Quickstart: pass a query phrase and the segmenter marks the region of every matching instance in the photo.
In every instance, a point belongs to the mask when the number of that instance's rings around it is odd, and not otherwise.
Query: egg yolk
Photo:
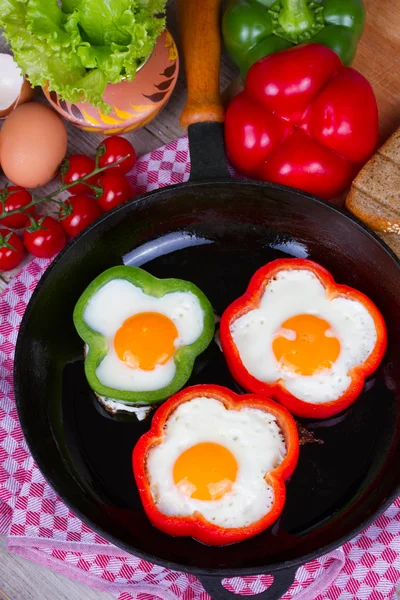
[[[340,350],[340,343],[332,331],[331,325],[325,320],[313,315],[301,314],[288,319],[281,326],[273,342],[273,351],[277,360],[284,366],[304,376],[310,376],[325,369],[329,369],[339,356]]]
[[[158,365],[163,365],[173,356],[176,349],[174,343],[178,336],[178,332],[176,326],[169,318],[162,314],[153,312],[143,312],[132,316],[126,320],[118,330],[114,339],[114,347],[117,354],[120,359],[131,368],[139,368],[148,371],[152,370]]]
[[[216,500],[220,498],[230,491],[237,475],[238,467],[236,460],[230,451],[220,444],[206,442],[194,445],[182,453],[175,462],[173,470],[173,475],[174,481],[181,493],[189,497],[201,500]]]

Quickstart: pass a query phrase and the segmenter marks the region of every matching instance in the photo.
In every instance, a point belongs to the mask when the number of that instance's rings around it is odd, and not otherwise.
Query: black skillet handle
[[[221,0],[178,0],[178,11],[181,41],[185,65],[188,93],[187,101],[182,113],[180,121],[182,128],[188,128],[191,163],[191,180],[209,180],[229,177],[225,156],[223,133],[224,110],[220,92],[220,59],[221,45],[219,15]]]
[[[274,574],[274,580],[272,585],[265,591],[251,596],[245,595],[235,594],[225,589],[222,585],[222,581],[220,577],[210,576],[201,576],[199,579],[203,587],[213,600],[280,600],[294,582],[297,568],[278,571]]]

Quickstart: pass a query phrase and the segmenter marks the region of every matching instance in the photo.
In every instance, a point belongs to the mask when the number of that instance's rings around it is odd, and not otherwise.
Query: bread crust
[[[346,208],[380,236],[394,251],[400,258],[400,127],[368,162],[353,181],[351,189],[346,199]]]

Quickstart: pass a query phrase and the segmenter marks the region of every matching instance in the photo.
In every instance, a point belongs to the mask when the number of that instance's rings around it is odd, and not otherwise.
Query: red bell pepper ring
[[[252,394],[238,395],[226,388],[215,385],[197,385],[185,389],[173,396],[157,409],[153,417],[151,429],[140,438],[133,451],[132,460],[134,475],[144,509],[151,523],[157,528],[170,535],[191,537],[207,545],[218,546],[236,543],[249,538],[263,531],[277,520],[284,507],[286,496],[285,482],[292,474],[297,464],[299,452],[299,442],[296,424],[290,413],[283,407],[269,399]],[[279,466],[265,475],[266,482],[271,485],[274,491],[274,500],[271,509],[259,520],[245,527],[233,528],[224,528],[208,521],[198,511],[189,516],[168,516],[160,512],[153,498],[146,468],[147,456],[152,447],[161,443],[164,438],[164,426],[177,407],[183,403],[188,402],[197,397],[217,398],[229,410],[239,410],[244,407],[258,409],[273,415],[285,438],[287,454]]]
[[[346,189],[355,175],[376,149],[378,138],[378,112],[376,100],[371,85],[360,73],[350,67],[344,67],[336,53],[324,46],[311,43],[272,54],[256,62],[248,72],[244,90],[233,99],[227,110],[225,124],[225,138],[227,150],[231,160],[236,169],[248,176],[295,188],[328,199],[335,197]]]
[[[327,418],[339,413],[350,406],[358,397],[362,391],[365,379],[377,369],[382,360],[387,348],[387,331],[383,317],[373,302],[361,292],[345,285],[338,285],[332,276],[325,268],[309,259],[280,259],[273,261],[262,267],[254,274],[244,295],[235,300],[223,313],[220,324],[220,338],[223,351],[231,372],[238,383],[246,390],[273,398],[281,403],[293,414],[300,417],[319,418]],[[371,352],[364,362],[351,368],[348,374],[351,379],[350,385],[340,397],[332,401],[316,404],[299,399],[287,390],[283,378],[271,383],[263,382],[255,377],[246,369],[232,335],[231,326],[236,320],[252,310],[258,308],[267,286],[276,274],[281,271],[294,270],[309,270],[318,278],[325,288],[327,297],[331,299],[338,297],[344,297],[361,303],[367,310],[373,319],[377,335],[376,342]]]

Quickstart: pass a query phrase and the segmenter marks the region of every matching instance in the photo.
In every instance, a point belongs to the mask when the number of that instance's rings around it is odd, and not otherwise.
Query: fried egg
[[[344,296],[329,297],[324,286],[316,275],[308,269],[281,270],[268,282],[258,307],[239,317],[230,324],[230,332],[244,366],[251,375],[261,382],[272,384],[279,381],[284,382],[285,389],[298,399],[314,404],[321,404],[338,399],[351,384],[350,372],[352,368],[363,363],[372,352],[377,341],[377,333],[373,317],[362,303]]]
[[[163,441],[150,450],[147,457],[146,469],[152,496],[159,511],[168,516],[188,516],[199,512],[210,523],[226,528],[244,527],[258,521],[271,510],[274,500],[274,488],[265,480],[265,475],[276,468],[284,459],[287,453],[285,439],[274,416],[262,410],[246,407],[237,410],[227,409],[221,401],[210,397],[199,396],[178,406],[165,424]]]
[[[175,354],[181,347],[194,343],[201,335],[204,327],[204,312],[196,295],[190,292],[170,292],[159,298],[147,294],[139,287],[124,279],[112,279],[94,293],[87,303],[83,315],[84,322],[91,330],[104,336],[107,343],[107,352],[96,369],[97,378],[102,385],[118,390],[137,392],[147,392],[161,389],[169,385],[175,377],[176,371]]]

